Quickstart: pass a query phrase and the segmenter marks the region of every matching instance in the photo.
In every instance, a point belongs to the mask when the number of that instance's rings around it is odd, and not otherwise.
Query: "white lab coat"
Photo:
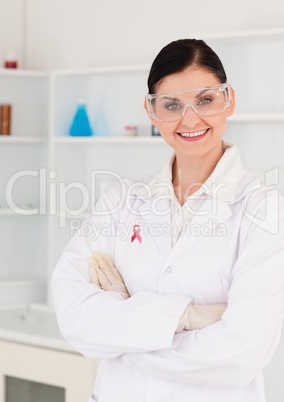
[[[270,360],[279,342],[284,311],[284,201],[272,188],[263,185],[240,167],[236,179],[236,197],[231,203],[209,197],[201,207],[202,215],[194,216],[189,226],[192,230],[182,235],[173,247],[171,243],[169,199],[165,198],[158,201],[154,195],[132,195],[123,200],[121,207],[114,211],[121,199],[120,191],[112,189],[103,194],[97,205],[97,210],[110,212],[101,216],[92,215],[85,223],[85,228],[71,239],[62,253],[53,275],[53,291],[58,320],[63,336],[79,351],[89,359],[102,359],[96,381],[94,394],[89,401],[108,402],[265,402],[265,393],[263,387],[262,369]],[[126,301],[116,292],[105,292],[90,284],[87,258],[96,250],[109,254],[122,275],[131,296]],[[197,304],[228,303],[228,307],[220,321],[201,330],[185,331],[180,334],[175,333],[180,318],[189,301]],[[131,242],[134,224],[140,225],[141,244],[137,238]]]

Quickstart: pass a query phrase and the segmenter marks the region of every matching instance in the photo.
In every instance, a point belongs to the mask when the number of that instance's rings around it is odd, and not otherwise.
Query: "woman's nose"
[[[194,126],[199,122],[200,122],[201,118],[194,110],[191,105],[186,105],[185,107],[184,114],[181,119],[182,123],[189,127],[193,127]]]

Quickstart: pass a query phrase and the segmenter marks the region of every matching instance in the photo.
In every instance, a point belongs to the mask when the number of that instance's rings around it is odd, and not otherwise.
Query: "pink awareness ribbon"
[[[141,243],[142,241],[142,237],[140,235],[140,226],[138,225],[134,225],[133,228],[133,233],[134,233],[131,238],[131,242],[132,242],[136,239]]]

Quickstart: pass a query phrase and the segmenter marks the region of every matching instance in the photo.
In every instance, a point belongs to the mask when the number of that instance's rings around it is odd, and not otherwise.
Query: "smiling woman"
[[[185,40],[172,42],[161,50],[152,64],[148,80],[149,93],[146,98],[145,104],[153,125],[157,126],[161,134],[167,143],[174,148],[177,154],[173,175],[175,176],[177,170],[181,168],[179,162],[185,163],[186,170],[191,176],[186,177],[186,183],[203,183],[212,172],[223,152],[222,145],[222,138],[225,132],[227,117],[233,114],[235,103],[234,91],[227,82],[227,77],[221,61],[215,52],[201,40]],[[184,146],[189,142],[194,143],[194,146]],[[187,160],[182,160],[184,155]],[[180,202],[184,201],[179,197]]]
[[[63,336],[87,358],[104,360],[100,367],[91,401],[108,402],[171,402],[175,401],[222,402],[265,402],[262,369],[271,359],[278,344],[284,315],[284,198],[260,183],[260,179],[244,169],[236,147],[223,141],[228,117],[234,112],[235,102],[234,90],[228,83],[222,63],[214,51],[203,40],[183,39],[171,43],[163,48],[154,61],[148,79],[149,92],[145,100],[145,108],[153,125],[157,126],[163,138],[173,149],[173,154],[160,173],[144,178],[139,182],[123,181],[123,193],[112,187],[100,197],[93,214],[84,222],[89,228],[110,227],[108,231],[75,235],[64,249],[53,274],[53,291],[58,320]]]

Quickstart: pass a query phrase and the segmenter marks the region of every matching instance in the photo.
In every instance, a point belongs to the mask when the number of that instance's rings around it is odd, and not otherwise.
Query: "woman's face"
[[[153,124],[158,127],[163,138],[171,147],[175,149],[177,157],[182,156],[198,158],[207,156],[210,154],[213,158],[215,153],[220,156],[222,149],[222,138],[225,132],[227,117],[233,113],[234,109],[234,94],[231,88],[231,102],[229,107],[220,113],[205,117],[195,113],[191,107],[187,108],[185,114],[178,121],[159,121],[150,117]],[[156,94],[165,94],[175,92],[184,91],[188,89],[201,88],[212,86],[221,85],[215,75],[205,69],[200,68],[196,67],[190,67],[181,72],[167,76],[161,80],[156,89]],[[186,99],[187,94],[181,96],[183,103],[187,104]]]

